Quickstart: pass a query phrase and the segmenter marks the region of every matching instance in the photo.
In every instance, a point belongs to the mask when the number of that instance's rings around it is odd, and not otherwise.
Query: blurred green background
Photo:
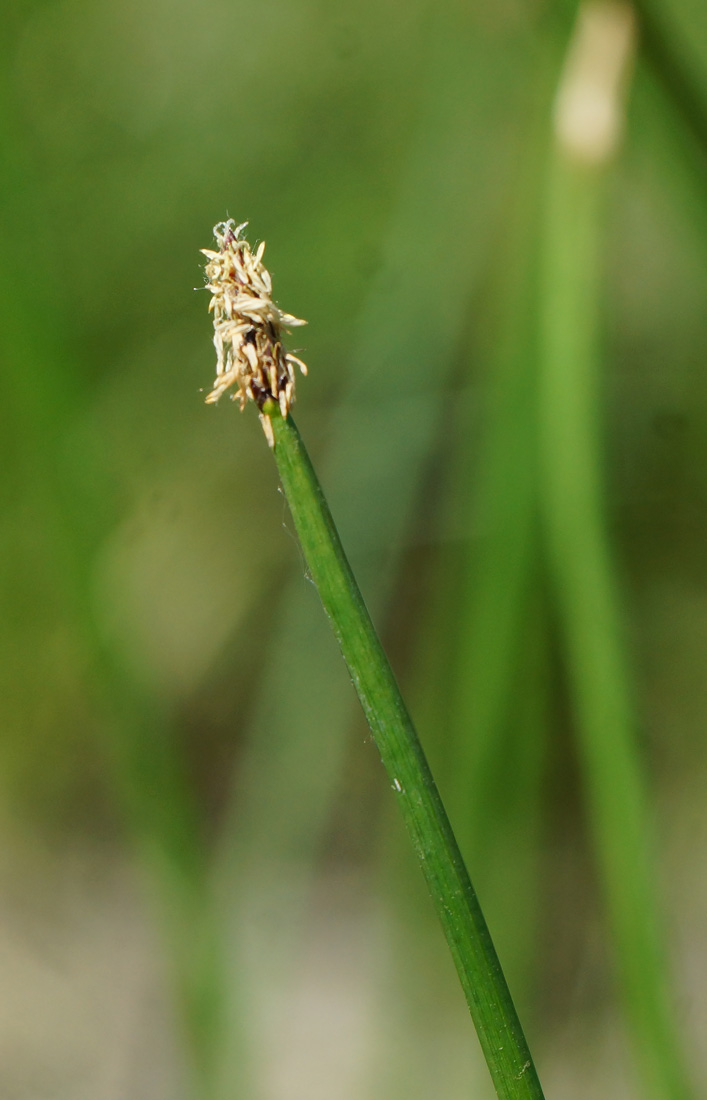
[[[695,0],[656,0],[600,8],[608,31],[587,62],[599,75],[628,18],[623,139],[614,156],[583,159],[562,143],[553,106],[597,5],[550,0],[361,0],[356,6],[315,0],[61,0],[8,0],[1,34],[0,491],[0,1095],[6,1100],[158,1100],[487,1097],[492,1093],[455,976],[342,664],[307,577],[256,416],[202,403],[215,371],[200,254],[220,219],[250,220],[250,241],[265,240],[278,303],[310,324],[291,338],[310,367],[295,411],[361,584],[408,696],[516,997],[548,1097],[687,1097],[706,1071],[707,748],[707,9]]]

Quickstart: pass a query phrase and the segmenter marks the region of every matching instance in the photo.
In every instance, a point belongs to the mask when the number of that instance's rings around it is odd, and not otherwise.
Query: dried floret
[[[215,403],[227,389],[236,388],[233,395],[243,409],[248,400],[253,400],[259,409],[268,440],[272,444],[272,431],[269,419],[262,411],[267,401],[276,401],[284,418],[295,398],[295,366],[306,375],[307,365],[296,356],[284,351],[281,331],[307,323],[282,311],[272,302],[272,280],[262,261],[265,243],[261,243],[253,254],[248,242],[241,236],[248,223],[236,226],[232,219],[214,226],[214,234],[219,250],[202,249],[208,261],[206,265],[207,288],[212,294],[209,309],[214,315],[214,344],[217,355],[217,373],[213,389],[206,398],[207,403]]]

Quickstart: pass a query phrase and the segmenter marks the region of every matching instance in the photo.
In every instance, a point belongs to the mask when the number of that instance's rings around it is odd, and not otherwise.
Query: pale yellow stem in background
[[[622,0],[590,0],[581,5],[573,38],[566,60],[555,103],[554,118],[555,135],[560,146],[569,157],[585,163],[598,165],[609,159],[617,147],[623,128],[625,96],[636,46],[636,20],[632,6]]]

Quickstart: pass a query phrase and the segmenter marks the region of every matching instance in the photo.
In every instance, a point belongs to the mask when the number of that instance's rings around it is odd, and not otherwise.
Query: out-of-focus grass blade
[[[654,0],[633,0],[639,23],[639,40],[642,59],[685,129],[701,148],[703,160],[707,159],[707,99],[705,87],[700,88],[696,75],[692,71],[696,59],[684,55],[680,49],[666,17],[666,4],[656,4]]]
[[[510,227],[499,257],[503,284],[485,334],[490,363],[481,417],[484,438],[479,453],[458,455],[453,504],[468,538],[466,558],[454,583],[457,594],[452,686],[450,798],[464,850],[494,862],[488,844],[495,832],[496,815],[509,807],[488,779],[499,770],[499,754],[508,759],[501,746],[515,694],[514,679],[527,643],[523,627],[538,579],[540,561],[537,517],[536,406],[536,339],[537,213],[544,162],[542,138],[557,71],[552,51],[542,50],[532,84],[523,154],[523,169],[507,199]]]
[[[632,131],[628,136],[629,153],[642,157],[650,156],[652,165],[669,191],[675,212],[689,227],[704,253],[707,249],[707,84],[707,77],[700,81],[689,58],[682,58],[665,19],[659,18],[653,4],[643,3],[638,6],[640,50],[631,113]]]
[[[200,845],[201,826],[193,797],[177,757],[170,720],[161,703],[140,689],[102,636],[93,603],[92,569],[97,545],[88,539],[76,511],[79,499],[86,505],[85,486],[73,486],[62,463],[62,431],[45,432],[46,402],[54,389],[62,395],[52,407],[72,420],[79,413],[61,386],[63,361],[56,354],[56,331],[45,334],[46,345],[54,344],[54,352],[42,351],[41,360],[23,340],[13,343],[14,357],[26,372],[34,358],[43,381],[42,400],[37,402],[34,387],[13,387],[14,408],[24,429],[18,443],[22,448],[17,468],[23,471],[22,496],[25,507],[31,502],[37,537],[51,547],[52,575],[43,579],[52,585],[81,648],[87,679],[86,688],[98,725],[106,738],[107,759],[120,809],[143,861],[165,944],[169,975],[195,1066],[197,1095],[216,1098],[218,1066],[224,1039],[223,1024],[228,998],[225,982],[224,944],[215,916],[207,873],[207,854]],[[23,306],[9,294],[3,304],[21,316]],[[105,497],[92,514],[106,513]],[[31,331],[37,332],[37,316],[31,318]],[[4,523],[11,523],[14,516],[5,514]],[[100,474],[94,478],[99,489]]]
[[[651,824],[623,644],[616,576],[606,530],[600,454],[600,315],[605,171],[621,122],[621,71],[631,50],[631,10],[625,5],[583,4],[556,107],[554,148],[548,176],[545,206],[540,348],[540,416],[544,529],[566,652],[591,823],[628,1015],[634,1032],[637,1058],[645,1084],[655,1096],[681,1100],[691,1095],[679,1037],[680,1025],[668,992],[657,892],[651,865]]]
[[[82,454],[91,476],[85,478],[67,458],[66,440],[84,412],[92,393],[82,377],[80,353],[72,355],[70,328],[62,309],[62,289],[48,290],[45,272],[36,286],[37,268],[17,263],[24,250],[44,246],[44,262],[50,264],[52,232],[36,220],[40,203],[35,175],[25,162],[26,152],[7,124],[0,133],[9,164],[1,186],[5,245],[0,263],[0,313],[3,364],[0,382],[9,427],[3,438],[13,477],[5,482],[4,555],[16,554],[15,541],[21,537],[25,514],[31,516],[44,573],[36,581],[38,593],[48,589],[48,599],[78,650],[85,679],[83,690],[93,722],[105,739],[104,751],[119,808],[143,862],[147,886],[164,940],[168,978],[187,1041],[194,1095],[217,1100],[229,993],[226,986],[223,937],[212,899],[200,820],[176,747],[169,714],[163,704],[139,686],[103,633],[94,587],[95,558],[108,531],[119,515],[103,454]],[[22,628],[40,632],[48,627],[39,615],[35,624]],[[238,1082],[241,1096],[246,1095],[244,1069]],[[30,680],[25,690],[43,690]],[[29,606],[24,613],[30,621],[35,611]],[[43,639],[34,638],[41,652]],[[35,240],[22,240],[30,232]],[[229,1046],[238,1042],[228,1035]]]

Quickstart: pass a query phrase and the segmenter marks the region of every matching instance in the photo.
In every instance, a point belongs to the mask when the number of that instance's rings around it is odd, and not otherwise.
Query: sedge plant
[[[202,250],[207,257],[206,274],[214,321],[214,343],[217,354],[217,377],[206,402],[214,403],[229,389],[243,410],[250,401],[256,405],[268,444],[272,451],[308,568],[338,642],[393,789],[442,926],[499,1100],[539,1100],[543,1094],[523,1030],[481,909],[414,726],[347,559],[319,481],[291,415],[297,369],[306,374],[306,364],[283,348],[282,330],[306,323],[281,311],[273,301],[271,277],[262,262],[264,243],[254,253],[243,235],[247,222],[237,226],[230,220],[214,227],[217,249]]]

